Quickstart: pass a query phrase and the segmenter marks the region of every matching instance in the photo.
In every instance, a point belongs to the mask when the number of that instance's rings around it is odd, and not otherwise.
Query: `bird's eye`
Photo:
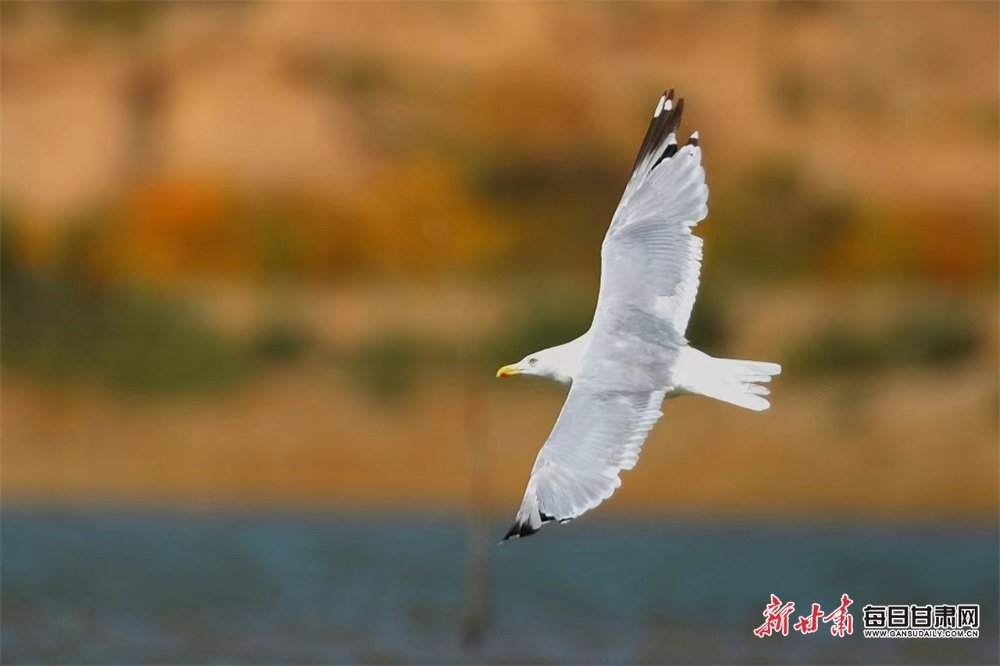
[[[536,358],[533,358],[529,359],[528,363],[530,367],[535,367],[537,364],[538,360]]]

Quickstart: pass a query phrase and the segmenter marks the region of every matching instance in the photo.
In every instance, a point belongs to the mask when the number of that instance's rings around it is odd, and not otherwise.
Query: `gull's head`
[[[495,375],[499,378],[507,378],[518,375],[536,376],[554,380],[561,383],[567,384],[571,383],[579,367],[584,346],[582,343],[585,338],[581,337],[567,344],[542,350],[526,356],[521,360],[515,363],[501,367]]]
[[[496,374],[497,378],[507,378],[518,375],[546,376],[546,366],[543,352],[538,352],[524,357],[521,361],[501,367]]]

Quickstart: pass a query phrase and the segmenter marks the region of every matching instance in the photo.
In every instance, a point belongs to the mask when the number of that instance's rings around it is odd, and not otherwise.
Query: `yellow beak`
[[[521,370],[515,365],[507,365],[502,367],[497,371],[496,376],[498,378],[506,378],[515,375],[520,374]]]

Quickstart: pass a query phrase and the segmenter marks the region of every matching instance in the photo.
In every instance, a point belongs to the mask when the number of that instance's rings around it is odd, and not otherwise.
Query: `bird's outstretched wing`
[[[599,504],[612,495],[620,484],[619,470],[632,468],[635,464],[646,436],[661,415],[660,406],[664,397],[664,391],[616,391],[575,382],[552,432],[536,459],[522,504],[513,524],[503,539],[531,535],[549,521],[567,522]]]
[[[672,323],[677,333],[684,336],[697,293],[702,255],[702,240],[690,230],[707,215],[708,193],[697,132],[682,146],[678,146],[676,136],[684,106],[683,98],[674,105],[672,89],[661,98],[638,156],[631,176],[603,243],[601,288],[596,317],[600,317],[602,308],[616,307],[623,303],[634,303],[655,312]]]
[[[685,342],[684,333],[697,291],[701,256],[701,240],[689,230],[707,215],[707,188],[696,134],[680,148],[675,137],[683,109],[683,99],[674,104],[672,90],[660,98],[621,201],[603,243],[600,294],[582,365],[550,436],[538,454],[516,521],[503,539],[531,535],[547,522],[571,520],[610,497],[620,484],[619,471],[633,468],[649,431],[661,415],[660,409],[673,367]]]
[[[684,343],[670,323],[658,316],[635,307],[626,306],[607,310],[596,318],[580,373],[574,380],[566,401],[550,435],[538,454],[520,507],[513,525],[503,539],[530,535],[550,521],[566,522],[595,507],[613,494],[620,484],[619,472],[634,467],[648,433],[661,415],[660,409],[669,381],[669,376]]]

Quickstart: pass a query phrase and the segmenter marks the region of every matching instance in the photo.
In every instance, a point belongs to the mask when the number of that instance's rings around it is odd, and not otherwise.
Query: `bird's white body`
[[[756,411],[766,410],[770,404],[761,396],[768,395],[768,389],[758,384],[770,381],[771,376],[780,374],[780,365],[774,363],[715,358],[686,344],[681,347],[675,361],[669,369],[669,379],[663,387],[666,398],[689,394],[706,396]],[[505,367],[513,374],[535,376],[571,386],[574,378],[580,371],[590,337],[589,331],[571,342],[545,349],[529,355],[516,364]]]
[[[690,229],[707,216],[708,193],[697,132],[680,148],[675,137],[683,109],[683,99],[674,106],[672,90],[659,100],[631,176],[602,245],[601,285],[593,322],[587,333],[565,344],[539,351],[499,370],[498,377],[522,374],[548,378],[570,386],[568,397],[550,435],[537,456],[520,509],[505,539],[533,534],[547,522],[567,522],[603,502],[620,486],[619,473],[635,466],[644,440],[661,415],[662,400],[682,394],[702,395],[756,411],[768,409],[767,388],[761,385],[781,371],[775,363],[714,358],[688,345],[685,334],[699,284],[702,242]]]

